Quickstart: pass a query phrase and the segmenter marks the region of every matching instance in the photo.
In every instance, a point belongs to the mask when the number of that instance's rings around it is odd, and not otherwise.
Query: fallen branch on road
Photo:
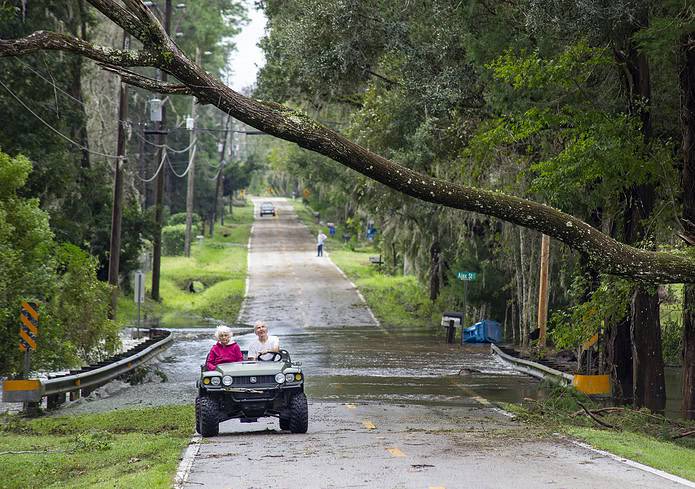
[[[588,409],[587,409],[585,405],[578,401],[576,401],[579,406],[582,407],[583,411],[592,419],[597,423],[602,426],[612,429],[618,430],[619,428],[616,427],[600,419],[595,415]]]
[[[690,431],[686,431],[673,436],[672,437],[671,439],[678,439],[690,436],[695,434],[695,430],[688,430]]]

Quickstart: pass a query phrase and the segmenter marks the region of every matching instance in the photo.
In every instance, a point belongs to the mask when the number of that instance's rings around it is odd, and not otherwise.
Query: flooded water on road
[[[481,398],[493,402],[517,402],[526,397],[536,398],[538,391],[538,381],[514,371],[491,355],[489,345],[446,345],[443,336],[431,330],[372,327],[333,327],[329,328],[277,327],[270,332],[280,337],[281,347],[290,351],[293,360],[301,362],[306,378],[306,391],[309,399],[356,403],[379,402],[402,404],[461,406],[479,407]],[[194,384],[199,372],[199,368],[213,343],[211,328],[185,328],[175,330],[176,339],[157,366],[167,377],[166,389],[169,397],[175,392],[180,402],[189,402],[195,395]],[[255,336],[246,328],[236,328],[235,339],[243,350]]]
[[[479,405],[479,397],[494,402],[517,402],[526,397],[537,397],[538,382],[511,369],[491,355],[489,345],[448,345],[431,330],[371,328],[360,327],[307,329],[282,336],[282,345],[292,352],[292,357],[302,362],[306,375],[306,389],[310,398],[348,402],[382,401],[400,403],[459,405]]]

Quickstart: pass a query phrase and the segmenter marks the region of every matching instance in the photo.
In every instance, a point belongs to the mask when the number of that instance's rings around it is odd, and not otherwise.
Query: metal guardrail
[[[86,395],[97,388],[145,363],[153,357],[170,346],[173,339],[172,331],[158,330],[157,335],[145,342],[107,361],[94,365],[87,366],[67,374],[41,379],[38,389],[29,391],[18,391],[14,392],[3,389],[3,400],[7,402],[38,402],[44,397],[48,397],[48,408],[56,407],[64,402],[66,393],[70,393],[71,399],[77,399],[82,395]]]
[[[538,363],[514,357],[505,353],[501,350],[495,344],[491,344],[491,352],[496,355],[509,364],[516,370],[540,379],[546,379],[558,384],[566,386],[573,384],[574,376],[554,369]]]

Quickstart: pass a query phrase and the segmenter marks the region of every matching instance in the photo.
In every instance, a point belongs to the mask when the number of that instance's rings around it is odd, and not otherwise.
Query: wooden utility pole
[[[157,132],[158,149],[157,153],[158,157],[156,163],[159,162],[162,166],[156,178],[155,193],[155,228],[153,244],[153,262],[151,298],[156,301],[160,300],[159,288],[160,284],[161,252],[161,242],[163,222],[163,202],[164,186],[166,171],[166,166],[163,162],[163,158],[165,149],[164,146],[166,139],[164,133],[166,125],[166,106],[163,102],[161,122],[157,122],[155,125]],[[166,0],[165,4],[164,19],[164,29],[168,35],[170,32],[172,7],[172,0]],[[166,71],[160,70],[160,74],[159,79],[166,84],[168,77]]]
[[[125,160],[125,129],[124,125],[128,115],[127,84],[121,82],[119,89],[119,99],[117,145],[117,157],[114,167],[114,180],[110,244],[109,261],[108,282],[111,286],[111,298],[109,316],[113,320],[116,316],[116,308],[119,291],[120,254],[121,242],[122,203],[123,183],[123,167]],[[130,36],[124,31],[122,45],[124,51],[129,50]]]
[[[189,258],[191,254],[192,230],[192,220],[194,197],[195,158],[196,147],[192,144],[195,140],[196,112],[196,99],[192,96],[191,113],[191,117],[193,121],[193,127],[190,133],[189,144],[192,145],[187,180],[186,209],[186,225],[185,232],[184,255]],[[196,46],[196,64],[200,64],[200,49]]]
[[[550,251],[550,236],[543,234],[542,236],[540,260],[539,296],[538,307],[538,318],[539,336],[538,345],[542,347],[546,346],[548,306],[549,293],[548,282],[548,278]]]

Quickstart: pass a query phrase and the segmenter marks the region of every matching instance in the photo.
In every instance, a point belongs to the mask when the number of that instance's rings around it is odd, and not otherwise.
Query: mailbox
[[[442,326],[449,326],[452,319],[455,326],[460,327],[463,322],[464,315],[463,312],[446,311],[442,313]]]

